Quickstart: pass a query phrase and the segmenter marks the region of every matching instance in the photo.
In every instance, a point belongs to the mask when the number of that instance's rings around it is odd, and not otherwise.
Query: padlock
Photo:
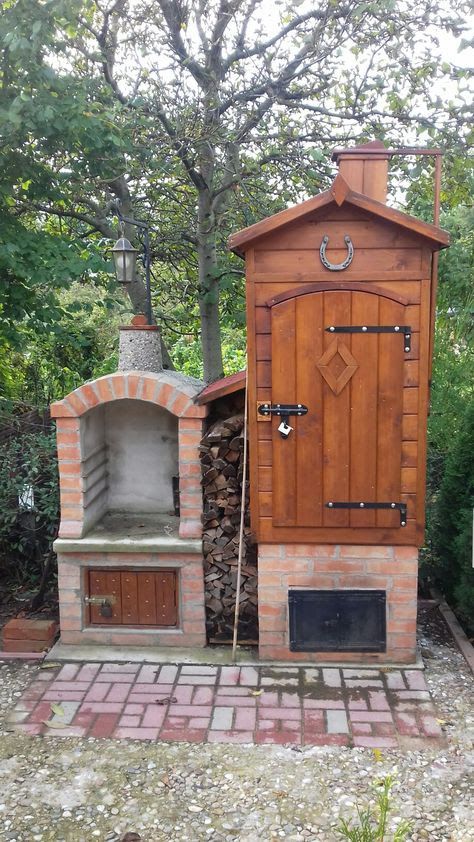
[[[104,600],[101,605],[99,611],[100,615],[105,618],[110,618],[113,616],[113,612],[112,605],[106,600]]]
[[[283,419],[278,428],[278,430],[283,438],[287,438],[293,429],[287,422]]]

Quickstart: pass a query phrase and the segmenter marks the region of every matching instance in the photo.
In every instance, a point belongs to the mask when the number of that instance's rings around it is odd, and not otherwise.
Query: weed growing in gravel
[[[358,821],[349,823],[342,818],[336,831],[340,838],[350,840],[350,842],[389,842],[387,834],[387,824],[390,807],[390,792],[393,781],[391,776],[387,776],[378,784],[383,788],[377,794],[375,807],[368,806],[364,809],[357,807]],[[392,837],[392,842],[404,842],[411,830],[411,825],[404,820],[399,823]]]

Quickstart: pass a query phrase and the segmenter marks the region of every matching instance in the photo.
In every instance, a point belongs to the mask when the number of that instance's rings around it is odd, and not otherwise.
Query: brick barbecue
[[[55,547],[58,557],[61,639],[65,643],[94,643],[131,645],[202,646],[205,642],[204,593],[201,534],[202,501],[200,479],[199,448],[208,407],[195,405],[193,399],[203,384],[176,372],[140,370],[149,358],[157,368],[158,331],[148,326],[134,325],[121,329],[121,350],[126,342],[126,365],[134,367],[88,382],[52,406],[52,416],[56,418],[61,498],[61,525]],[[145,346],[153,339],[153,353],[147,355]],[[131,351],[130,337],[136,343],[137,355]]]

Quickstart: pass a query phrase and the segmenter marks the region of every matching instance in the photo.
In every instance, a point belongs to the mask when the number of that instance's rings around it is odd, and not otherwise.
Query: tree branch
[[[111,239],[115,239],[115,231],[106,220],[76,211],[72,209],[61,209],[39,203],[34,203],[28,207],[33,207],[35,210],[63,218],[70,218],[85,222],[95,231],[99,232],[106,238]]]
[[[268,49],[276,44],[290,32],[294,30],[307,21],[313,19],[317,19],[321,20],[326,18],[326,12],[322,12],[318,10],[313,10],[305,14],[297,16],[279,31],[275,36],[257,44],[251,48],[246,49],[242,48],[238,48],[225,59],[224,64],[225,73],[231,65],[237,61],[265,53]]]
[[[191,57],[186,48],[181,33],[181,26],[184,21],[182,16],[180,4],[174,0],[158,0],[158,4],[161,10],[168,28],[170,43],[182,65],[186,67],[201,87],[206,87],[208,81],[208,77],[204,69],[196,60]]]

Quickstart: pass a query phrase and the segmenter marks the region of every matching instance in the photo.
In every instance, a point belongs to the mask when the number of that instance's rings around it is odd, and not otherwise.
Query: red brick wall
[[[343,661],[412,663],[416,658],[416,624],[418,551],[416,547],[369,546],[345,545],[259,544],[258,581],[259,621],[259,652],[261,658],[301,661]],[[383,653],[312,653],[290,652],[288,630],[288,591],[289,587],[306,587],[326,589],[343,588],[374,588],[386,590],[387,603],[387,651]]]

